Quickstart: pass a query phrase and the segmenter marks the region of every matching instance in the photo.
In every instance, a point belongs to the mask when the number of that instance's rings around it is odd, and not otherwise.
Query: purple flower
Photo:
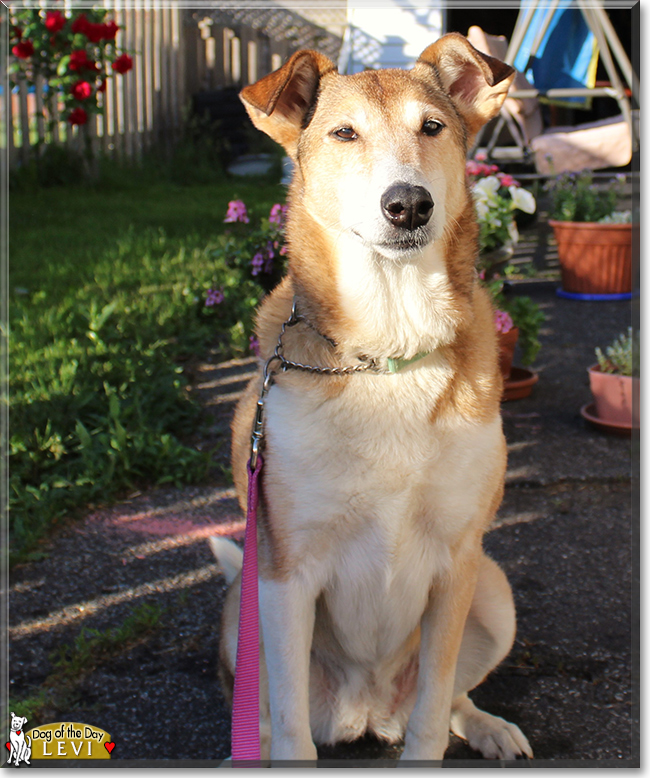
[[[220,304],[224,299],[224,295],[222,289],[209,289],[207,293],[206,298],[205,305],[209,307]]]
[[[249,347],[252,352],[258,357],[260,356],[259,345],[259,341],[252,334],[249,339]]]
[[[264,256],[261,252],[257,252],[253,257],[251,261],[252,268],[252,275],[255,276],[259,274],[262,270],[265,260]]]
[[[287,206],[277,203],[272,206],[269,217],[269,222],[276,224],[280,226],[283,226],[285,222],[287,210]]]
[[[244,202],[240,200],[234,200],[229,202],[228,209],[224,222],[229,223],[236,222],[249,223],[249,219],[247,214],[247,210]]]

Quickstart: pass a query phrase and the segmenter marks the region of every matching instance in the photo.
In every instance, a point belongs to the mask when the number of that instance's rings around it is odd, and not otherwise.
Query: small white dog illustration
[[[27,721],[27,717],[20,717],[11,712],[12,721],[11,722],[10,742],[11,746],[8,762],[10,764],[13,757],[14,763],[17,767],[21,761],[30,764],[31,752],[31,738],[23,732],[24,725]]]

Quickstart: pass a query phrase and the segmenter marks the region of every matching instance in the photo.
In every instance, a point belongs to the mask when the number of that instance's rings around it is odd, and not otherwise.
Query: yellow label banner
[[[25,737],[31,738],[31,760],[47,759],[110,759],[115,744],[111,742],[111,736],[106,732],[96,727],[80,723],[64,722],[49,724],[37,727],[25,732]]]

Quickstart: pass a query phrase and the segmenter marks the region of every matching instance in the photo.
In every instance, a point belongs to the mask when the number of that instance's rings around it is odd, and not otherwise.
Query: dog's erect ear
[[[296,150],[305,115],[315,99],[320,79],[326,72],[336,72],[336,67],[327,57],[315,51],[303,50],[294,54],[282,67],[242,90],[240,97],[254,125],[284,147],[291,157],[295,157]]]
[[[444,36],[424,50],[416,64],[416,68],[422,76],[424,68],[432,66],[436,69],[445,90],[449,94],[466,124],[468,130],[470,144],[479,129],[499,112],[516,72],[512,67],[499,60],[484,54],[475,49],[466,38],[458,33],[451,33]]]

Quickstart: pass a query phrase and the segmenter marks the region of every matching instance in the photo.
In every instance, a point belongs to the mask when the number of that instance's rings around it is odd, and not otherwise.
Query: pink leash
[[[260,659],[259,644],[258,575],[257,546],[257,511],[259,491],[259,478],[263,463],[262,456],[258,455],[254,470],[248,462],[248,483],[247,512],[242,575],[239,630],[233,700],[232,739],[232,757],[234,766],[246,767],[251,765],[236,765],[237,760],[260,761],[259,702],[259,663]]]

